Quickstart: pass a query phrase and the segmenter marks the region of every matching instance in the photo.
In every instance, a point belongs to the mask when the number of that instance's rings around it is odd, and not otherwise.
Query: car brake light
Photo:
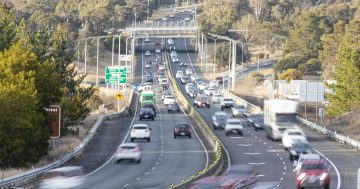
[[[149,132],[148,128],[147,130],[146,128],[145,132]]]
[[[137,131],[133,130],[132,130],[133,133]]]
[[[140,152],[140,149],[138,148],[136,148],[132,151],[135,152]]]
[[[188,128],[188,131],[191,132],[192,131],[191,128]]]
[[[303,180],[306,175],[306,173],[301,173],[297,178],[297,180]]]
[[[326,177],[327,179],[328,173],[325,172],[321,174],[323,175],[320,176],[320,180],[325,180]]]

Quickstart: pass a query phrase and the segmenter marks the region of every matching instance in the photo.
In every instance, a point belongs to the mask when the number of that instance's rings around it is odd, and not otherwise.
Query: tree
[[[36,85],[36,77],[38,73],[34,68],[38,62],[35,54],[29,51],[28,52],[19,41],[7,49],[4,53],[0,53],[0,140],[1,144],[0,151],[0,166],[24,166],[27,162],[34,163],[47,152],[47,142],[50,133],[48,125],[49,121],[44,114],[44,109],[40,106]]]
[[[8,7],[7,8],[5,4],[1,4],[0,2],[0,51],[4,51],[3,50],[8,48],[16,39],[16,29],[15,18],[13,14]]]
[[[261,15],[264,8],[266,4],[266,0],[249,0],[250,7],[251,7],[256,18],[256,20],[260,20]]]
[[[229,59],[229,43],[218,43],[217,49],[215,53],[216,58],[216,62],[218,66],[223,67],[223,68],[228,67]],[[240,64],[242,61],[242,49],[240,45],[238,44],[237,43],[236,52],[236,62]],[[244,62],[245,62],[250,59],[250,54],[247,49],[244,49]],[[210,58],[213,58],[213,55],[211,55],[212,57]],[[245,46],[244,48],[246,48]]]
[[[360,30],[360,21],[352,21],[346,29],[346,34],[342,38],[340,46],[338,51],[336,55],[335,64],[335,69],[333,77],[336,83],[328,85],[329,88],[333,90],[334,93],[330,93],[326,95],[330,102],[330,104],[327,108],[327,112],[330,116],[334,117],[346,113],[354,108],[359,108],[360,102],[360,36],[359,38]]]
[[[301,72],[300,72],[295,69],[288,69],[286,70],[282,73],[278,75],[278,79],[281,80],[286,80],[288,83],[290,80],[301,79],[302,79],[302,75]]]

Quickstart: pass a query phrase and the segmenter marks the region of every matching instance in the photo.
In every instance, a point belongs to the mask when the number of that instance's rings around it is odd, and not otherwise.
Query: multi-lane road
[[[271,141],[265,137],[264,131],[253,131],[255,129],[248,127],[243,137],[227,137],[223,131],[219,130],[213,130],[228,150],[230,155],[232,164],[252,164],[256,165],[260,173],[260,181],[278,181],[282,182],[282,188],[294,188],[295,173],[293,171],[293,163],[288,158],[288,153],[284,151],[280,142]],[[360,153],[354,149],[350,149],[330,140],[324,136],[314,132],[305,129],[309,140],[314,150],[318,153],[322,154],[329,161],[332,166],[331,173],[331,188],[356,188],[357,170],[360,166]],[[188,52],[178,52],[179,61],[188,63],[188,68],[192,68],[195,74],[200,72],[196,63],[197,54]],[[220,110],[219,105],[212,105],[211,109],[198,109],[198,111],[209,125],[212,125],[211,115],[215,112]],[[193,48],[188,40],[182,39],[178,39],[176,49],[189,49]],[[256,123],[262,124],[262,115],[253,115],[252,117]],[[183,69],[177,64],[172,63],[171,68],[173,73]],[[243,74],[255,70],[256,68],[247,69]],[[179,81],[178,83],[185,95],[185,90]]]

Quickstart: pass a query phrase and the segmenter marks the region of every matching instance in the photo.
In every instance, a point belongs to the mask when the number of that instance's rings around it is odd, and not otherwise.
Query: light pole
[[[260,70],[259,65],[259,61],[260,49],[260,45],[258,45],[250,43],[246,43],[246,44],[256,46],[258,49],[257,63],[257,69],[258,73]]]
[[[215,44],[214,50],[213,53],[213,74],[214,72],[213,76],[214,74],[214,80],[216,77],[216,56],[217,44],[217,40],[219,39],[208,36],[206,36],[206,38],[210,38],[210,39],[214,40]]]

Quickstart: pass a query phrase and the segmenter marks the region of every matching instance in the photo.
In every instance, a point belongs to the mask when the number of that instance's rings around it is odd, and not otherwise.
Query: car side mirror
[[[152,130],[152,128],[149,128],[149,130]]]

